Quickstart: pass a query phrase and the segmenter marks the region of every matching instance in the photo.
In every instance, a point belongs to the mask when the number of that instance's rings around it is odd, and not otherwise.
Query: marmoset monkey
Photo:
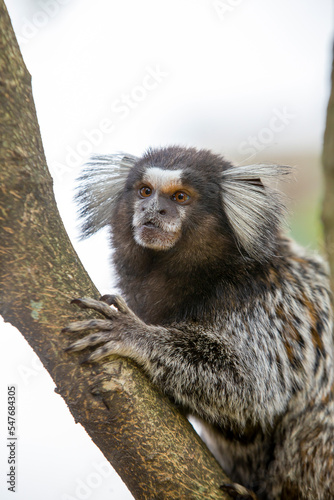
[[[114,353],[134,359],[155,383],[174,401],[202,423],[204,440],[235,484],[226,487],[230,493],[248,498],[246,489],[253,490],[260,499],[300,499],[325,500],[334,498],[334,405],[333,340],[331,298],[326,267],[320,258],[306,256],[302,249],[281,234],[284,209],[281,196],[266,183],[290,172],[288,167],[264,165],[234,166],[211,151],[177,147],[149,150],[141,159],[128,155],[108,155],[95,157],[82,175],[78,194],[85,235],[91,235],[104,226],[111,225],[113,258],[123,296],[108,296],[101,301],[85,298],[73,301],[80,306],[98,311],[106,318],[71,323],[65,331],[91,333],[72,344],[68,350],[75,351],[98,345],[87,359],[96,361]]]

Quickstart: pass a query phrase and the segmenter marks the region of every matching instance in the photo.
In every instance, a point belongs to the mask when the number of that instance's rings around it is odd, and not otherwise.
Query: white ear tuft
[[[136,156],[121,154],[101,155],[95,155],[87,162],[81,175],[78,180],[79,184],[75,198],[79,206],[79,213],[82,220],[82,232],[84,237],[90,236],[109,223],[111,216],[116,204],[124,189],[129,172],[133,167],[137,160]]]
[[[264,261],[275,254],[277,243],[277,234],[284,219],[285,208],[280,193],[264,184],[263,181],[268,179],[277,180],[282,176],[291,173],[291,167],[286,166],[268,165],[261,164],[232,167],[222,172],[222,198],[224,209],[235,236],[237,243],[241,250],[245,250],[249,256],[259,261]]]

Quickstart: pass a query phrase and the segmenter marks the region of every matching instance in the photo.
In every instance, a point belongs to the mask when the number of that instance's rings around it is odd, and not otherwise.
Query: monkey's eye
[[[140,196],[144,197],[148,197],[151,196],[152,192],[152,190],[151,188],[147,186],[144,186],[140,188],[139,191]]]
[[[178,202],[178,203],[183,204],[189,200],[190,198],[190,197],[187,193],[180,191],[178,191],[172,195],[172,200]]]

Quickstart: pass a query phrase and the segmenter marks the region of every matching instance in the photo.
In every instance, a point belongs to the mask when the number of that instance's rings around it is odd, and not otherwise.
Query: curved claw
[[[225,483],[220,486],[221,487],[219,488],[227,493],[236,500],[257,500],[257,498],[255,494],[243,486],[236,483]]]
[[[121,296],[117,295],[104,295],[100,297],[99,301],[103,302],[109,305],[109,306],[113,306],[117,308],[120,312],[125,313],[131,312],[125,301]]]
[[[113,319],[115,318],[118,312],[118,308],[113,304],[107,305],[107,303],[87,297],[77,298],[72,300],[70,304],[74,304],[83,309],[91,309],[103,314],[106,318]]]

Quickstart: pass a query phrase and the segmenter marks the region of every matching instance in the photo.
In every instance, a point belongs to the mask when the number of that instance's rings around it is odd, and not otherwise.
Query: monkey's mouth
[[[152,228],[161,229],[158,225],[151,221],[146,221],[148,222],[143,223],[142,227]]]
[[[166,250],[172,247],[180,237],[180,232],[168,227],[164,227],[163,226],[150,220],[144,222],[138,227],[134,227],[134,237],[136,242],[140,245],[144,247],[149,248],[156,250]]]

